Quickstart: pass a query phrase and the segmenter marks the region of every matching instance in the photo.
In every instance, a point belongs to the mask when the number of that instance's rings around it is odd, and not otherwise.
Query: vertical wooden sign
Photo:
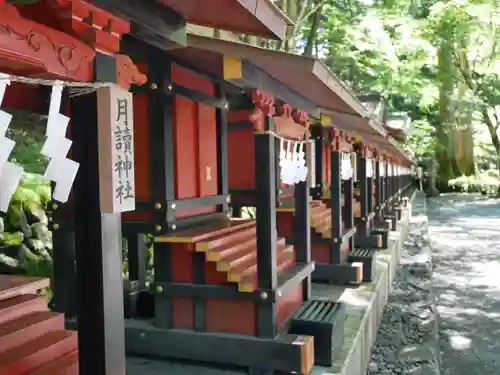
[[[119,87],[104,87],[97,90],[98,112],[99,148],[100,199],[101,213],[119,213],[135,210],[134,150],[133,135],[133,94]]]

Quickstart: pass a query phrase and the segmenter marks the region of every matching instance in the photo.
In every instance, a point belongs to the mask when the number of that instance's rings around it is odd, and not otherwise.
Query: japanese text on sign
[[[99,156],[100,178],[101,208],[102,212],[114,213],[131,211],[135,209],[134,153],[133,144],[133,105],[132,94],[117,87],[107,87],[98,90],[99,114]]]

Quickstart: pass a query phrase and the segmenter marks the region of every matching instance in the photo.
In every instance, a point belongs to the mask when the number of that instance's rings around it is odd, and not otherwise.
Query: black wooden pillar
[[[99,175],[97,104],[97,95],[93,93],[76,97],[71,100],[73,147],[72,157],[81,165],[73,187],[75,234],[75,250],[77,262],[77,285],[76,292],[78,311],[79,371],[81,375],[125,374],[125,356],[122,263],[121,215],[117,213],[102,213],[100,207],[99,191],[100,179],[110,177]],[[117,75],[115,57],[97,53],[94,61],[95,81],[115,82]]]
[[[317,200],[322,198],[323,192],[323,152],[324,142],[323,129],[320,125],[316,125],[311,128],[311,135],[314,140],[314,145],[311,147],[315,147],[315,166],[316,184],[312,190],[312,197]]]
[[[276,262],[277,258],[276,195],[276,181],[275,176],[276,172],[275,163],[275,139],[272,135],[265,133],[256,133],[254,138],[255,162],[256,210],[257,254],[258,288],[264,290],[275,290],[278,285],[278,279]],[[258,336],[270,338],[274,338],[277,330],[275,318],[276,306],[275,302],[268,302],[264,297],[258,306],[257,318],[258,320]],[[267,117],[266,121],[270,121]]]
[[[367,162],[364,145],[360,144],[358,151],[358,161],[357,165],[358,173],[358,178],[360,194],[360,219],[362,223],[358,228],[359,232],[358,234],[364,237],[368,237],[368,227],[366,222],[368,215],[368,190],[367,167]]]
[[[53,272],[51,280],[52,294],[51,309],[58,312],[64,313],[66,318],[73,318],[77,315],[76,297],[74,292],[76,288],[76,267],[73,212],[73,200],[71,196],[67,203],[52,202],[48,204],[47,211],[49,218],[49,228],[52,232],[53,260]],[[62,98],[61,111],[66,112],[68,108],[69,100],[69,91],[64,89]],[[67,136],[71,137],[71,123]],[[52,181],[51,185],[52,191],[56,186]]]
[[[397,201],[396,200],[396,166],[395,164],[391,164],[391,197],[393,202]]]
[[[174,155],[173,132],[173,96],[168,86],[172,83],[171,74],[171,64],[166,58],[163,52],[152,47],[147,58],[149,85],[148,97],[149,109],[149,168],[151,201],[155,202],[155,210],[153,214],[154,230],[163,233],[173,230],[171,222],[172,218],[166,216],[167,202],[175,200],[174,185]],[[171,243],[155,243],[153,248],[155,278],[155,282],[172,282],[172,256]],[[155,297],[155,325],[161,328],[172,328],[172,309],[171,300],[158,293]]]
[[[372,174],[368,177],[367,175],[367,210],[368,214],[372,213],[373,211],[373,206],[374,204],[372,191],[373,193],[374,175],[373,166],[373,162],[371,158],[366,157],[365,159],[366,165],[370,164]]]
[[[390,170],[389,160],[386,160],[384,164],[384,184],[383,182],[384,188],[383,187],[384,193],[384,201],[386,204],[384,210],[385,214],[386,213],[390,210],[389,197],[390,199],[390,183],[389,168]]]
[[[331,246],[331,263],[338,264],[342,261],[341,259],[342,225],[342,208],[341,201],[342,197],[341,162],[341,153],[338,149],[338,139],[334,135],[332,150],[330,154],[330,176],[331,182],[330,186],[331,202],[331,236],[333,243]]]
[[[382,209],[381,209],[383,201],[383,188],[382,183],[383,185],[381,174],[380,172],[381,162],[378,156],[375,162],[375,171],[374,171],[376,196],[375,198],[376,200],[375,205],[376,219],[379,221],[383,221],[382,213]]]
[[[229,107],[227,103],[227,96],[225,91],[219,82],[216,86],[216,94],[218,98],[226,102],[226,108],[216,108],[216,121],[217,143],[217,155],[218,175],[217,173],[218,181],[218,195],[228,195],[228,171],[227,148],[227,115]],[[219,206],[220,211],[228,213],[229,209],[229,201],[227,201]]]
[[[128,258],[129,280],[137,282],[140,289],[146,287],[147,255],[146,239],[144,234],[138,234],[127,237]]]
[[[300,182],[296,184],[294,190],[295,211],[294,224],[295,238],[294,249],[295,247],[296,262],[300,263],[309,264],[311,261],[311,239],[310,216],[310,196],[309,192],[310,180],[309,172],[305,182]],[[311,293],[311,274],[303,282],[303,300],[305,301],[309,300]],[[312,143],[311,147],[315,147]]]
[[[398,164],[396,167],[397,174],[396,172],[395,187],[395,189],[398,200],[399,200],[400,196],[401,180],[402,177],[400,171],[400,167]]]
[[[64,313],[66,318],[75,317],[77,313],[76,298],[75,299],[76,279],[75,243],[73,223],[73,219],[60,215],[59,203],[53,203],[54,207],[50,212],[52,220],[51,227],[52,231],[53,253],[53,272],[51,281],[52,285],[53,296],[51,302],[51,309],[58,312]],[[69,202],[63,206],[67,208],[72,204]],[[61,223],[67,223],[63,226]]]
[[[148,257],[146,236],[142,233],[125,233],[128,263],[128,282],[124,283],[125,315],[126,318],[137,316],[139,311],[144,311],[144,309],[139,307],[138,304],[141,300],[139,297],[140,293],[144,292],[146,288],[146,281]]]
[[[392,200],[392,177],[393,179],[392,173],[393,171],[392,166],[390,158],[387,164],[387,172],[386,176],[387,183],[386,181],[387,191],[387,199],[388,203],[393,201]],[[391,210],[391,206],[389,203],[387,209],[389,211]]]
[[[354,227],[353,201],[354,180],[355,176],[355,171],[353,171],[352,178],[342,181],[343,187],[344,205],[342,209],[342,214],[344,226],[346,231]],[[350,240],[350,249],[352,250],[354,247],[354,241],[352,236]],[[352,152],[351,154],[351,158],[356,156]]]

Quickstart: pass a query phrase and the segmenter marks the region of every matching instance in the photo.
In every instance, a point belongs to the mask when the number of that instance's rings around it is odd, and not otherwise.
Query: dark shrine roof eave
[[[330,117],[332,122],[331,125],[337,128],[350,132],[356,132],[361,135],[365,134],[374,137],[379,137],[384,138],[387,136],[387,132],[379,122],[370,117],[361,117],[361,116],[343,112],[321,108],[322,115],[323,113]]]
[[[336,106],[334,106],[328,103],[322,107],[333,111],[344,112],[362,117],[362,118],[371,116],[363,104],[346,84],[335,75],[326,65],[323,61],[315,58],[309,58],[315,61],[313,70],[318,77],[323,76],[321,80],[325,86],[338,96],[339,99],[345,104],[343,107],[347,106],[350,110],[346,111]]]
[[[286,31],[288,26],[293,26],[293,21],[271,0],[203,0],[204,7],[200,5],[199,0],[154,0],[170,8],[184,17],[190,23],[224,30],[274,39],[284,40],[286,36]]]
[[[315,103],[300,93],[297,92],[279,79],[266,72],[253,63],[243,58],[242,65],[242,72],[243,78],[236,80],[229,80],[231,83],[235,81],[240,86],[247,89],[259,89],[271,94],[281,101],[292,106],[294,108],[306,111],[310,116],[319,117],[319,109],[316,103]]]
[[[257,46],[250,45],[237,41],[223,40],[210,37],[192,34],[188,34],[188,47],[218,53],[222,55],[237,56],[251,63],[283,83],[296,92],[300,92],[318,107],[335,109],[355,115],[368,116],[367,111],[345,85],[319,60],[314,58],[267,49]]]

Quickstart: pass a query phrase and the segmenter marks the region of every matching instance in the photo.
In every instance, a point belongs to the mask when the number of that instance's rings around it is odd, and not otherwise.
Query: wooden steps
[[[19,375],[78,375],[78,347],[77,336],[75,332],[64,330],[64,315],[48,311],[46,298],[36,295],[37,290],[48,285],[48,279],[17,276],[0,275],[0,374]]]
[[[319,200],[315,200],[311,202],[311,210],[313,206],[316,213],[321,209],[321,214],[317,213],[316,215],[311,215],[311,226],[317,234],[321,235],[324,239],[331,239],[331,230],[332,226],[331,215],[331,209],[323,201]]]
[[[205,261],[215,263],[217,271],[225,274],[227,282],[237,284],[240,292],[254,292],[257,287],[257,247],[256,220],[228,220],[228,222],[204,227],[193,230],[180,232],[174,234],[162,236],[156,239],[157,242],[186,243],[192,251],[205,253]],[[293,246],[286,246],[285,239],[277,239],[277,265],[278,273],[294,265],[295,261]]]
[[[78,352],[79,351],[75,350],[64,355],[33,372],[29,375],[69,375],[78,374]]]

